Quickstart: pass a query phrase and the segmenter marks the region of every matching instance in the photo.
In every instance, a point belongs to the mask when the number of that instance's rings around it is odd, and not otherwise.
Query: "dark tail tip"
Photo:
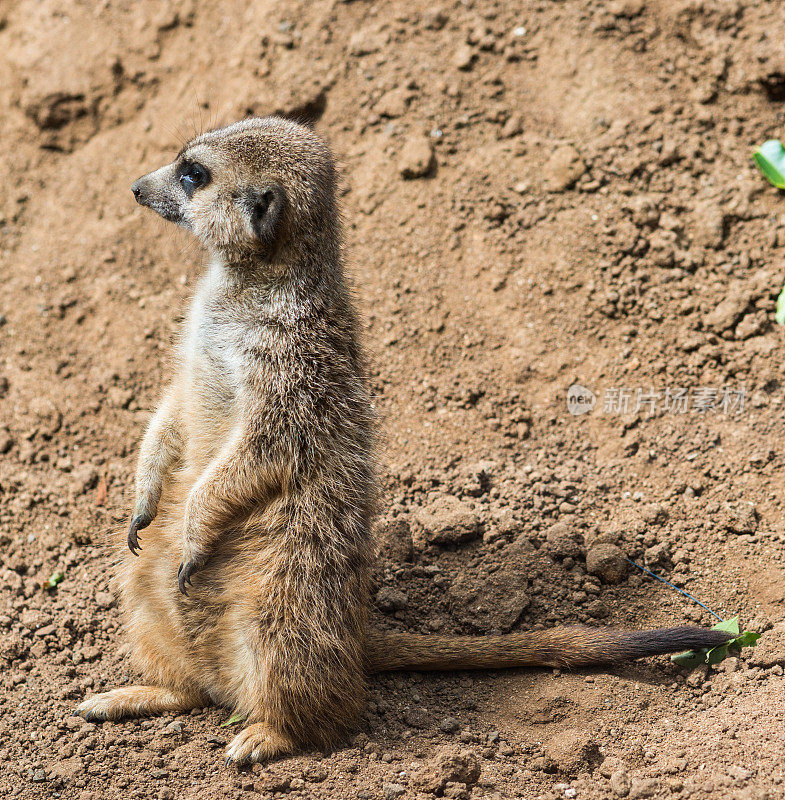
[[[735,636],[722,631],[690,626],[675,627],[635,632],[625,634],[625,645],[629,646],[631,659],[683,651],[717,647],[729,641]]]

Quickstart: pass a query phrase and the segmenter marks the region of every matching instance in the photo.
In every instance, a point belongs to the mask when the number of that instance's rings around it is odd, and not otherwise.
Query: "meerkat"
[[[138,461],[135,507],[119,560],[118,585],[132,660],[146,683],[116,689],[85,699],[74,712],[91,721],[180,712],[215,703],[245,718],[246,726],[227,746],[226,763],[264,760],[308,746],[328,747],[354,727],[363,708],[366,675],[379,671],[516,667],[530,665],[560,667],[607,663],[723,643],[725,633],[688,627],[632,632],[575,627],[484,637],[429,636],[372,630],[368,622],[370,578],[374,548],[371,527],[379,493],[375,464],[375,423],[355,309],[344,275],[334,161],[326,144],[309,128],[275,117],[247,120],[195,137],[171,163],[137,180],[131,188],[138,202],[194,234],[208,251],[209,265],[194,293],[179,343],[174,377],[144,435]]]

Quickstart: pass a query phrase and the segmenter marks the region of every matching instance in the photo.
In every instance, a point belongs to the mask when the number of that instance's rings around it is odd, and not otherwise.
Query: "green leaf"
[[[740,649],[746,646],[756,646],[759,639],[761,638],[762,634],[750,631],[745,631],[742,635],[733,640],[729,645],[737,649]]]
[[[779,140],[768,140],[758,147],[754,152],[752,156],[754,162],[760,171],[769,182],[779,189],[785,189],[785,148]]]
[[[700,651],[688,651],[677,654],[671,655],[671,661],[678,665],[690,669],[692,669],[706,662],[706,653],[705,649]]]
[[[65,577],[64,573],[58,571],[53,573],[47,580],[43,582],[42,587],[47,590],[55,588],[57,585],[63,581]]]
[[[785,286],[784,286],[777,299],[775,317],[776,322],[781,325],[785,325]]]
[[[227,720],[221,723],[219,727],[228,727],[232,725],[236,724],[245,720],[245,715],[235,713]]]
[[[710,665],[718,664],[727,657],[729,644],[725,644],[711,649],[706,654],[706,663]]]
[[[711,630],[718,630],[738,636],[740,632],[739,623],[739,617],[737,616],[727,620],[723,621],[713,626]]]

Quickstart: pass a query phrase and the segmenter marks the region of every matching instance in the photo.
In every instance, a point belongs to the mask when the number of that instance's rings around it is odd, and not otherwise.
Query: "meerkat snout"
[[[148,207],[164,218],[191,230],[187,212],[188,191],[193,194],[193,188],[186,189],[181,175],[178,176],[177,163],[159,169],[136,180],[131,187],[132,192],[138,204]]]

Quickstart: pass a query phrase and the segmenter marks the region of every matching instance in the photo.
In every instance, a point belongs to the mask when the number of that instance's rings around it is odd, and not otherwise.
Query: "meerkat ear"
[[[280,184],[272,182],[254,189],[250,194],[250,221],[252,230],[262,244],[269,246],[273,244],[277,236],[286,200],[284,189]]]

